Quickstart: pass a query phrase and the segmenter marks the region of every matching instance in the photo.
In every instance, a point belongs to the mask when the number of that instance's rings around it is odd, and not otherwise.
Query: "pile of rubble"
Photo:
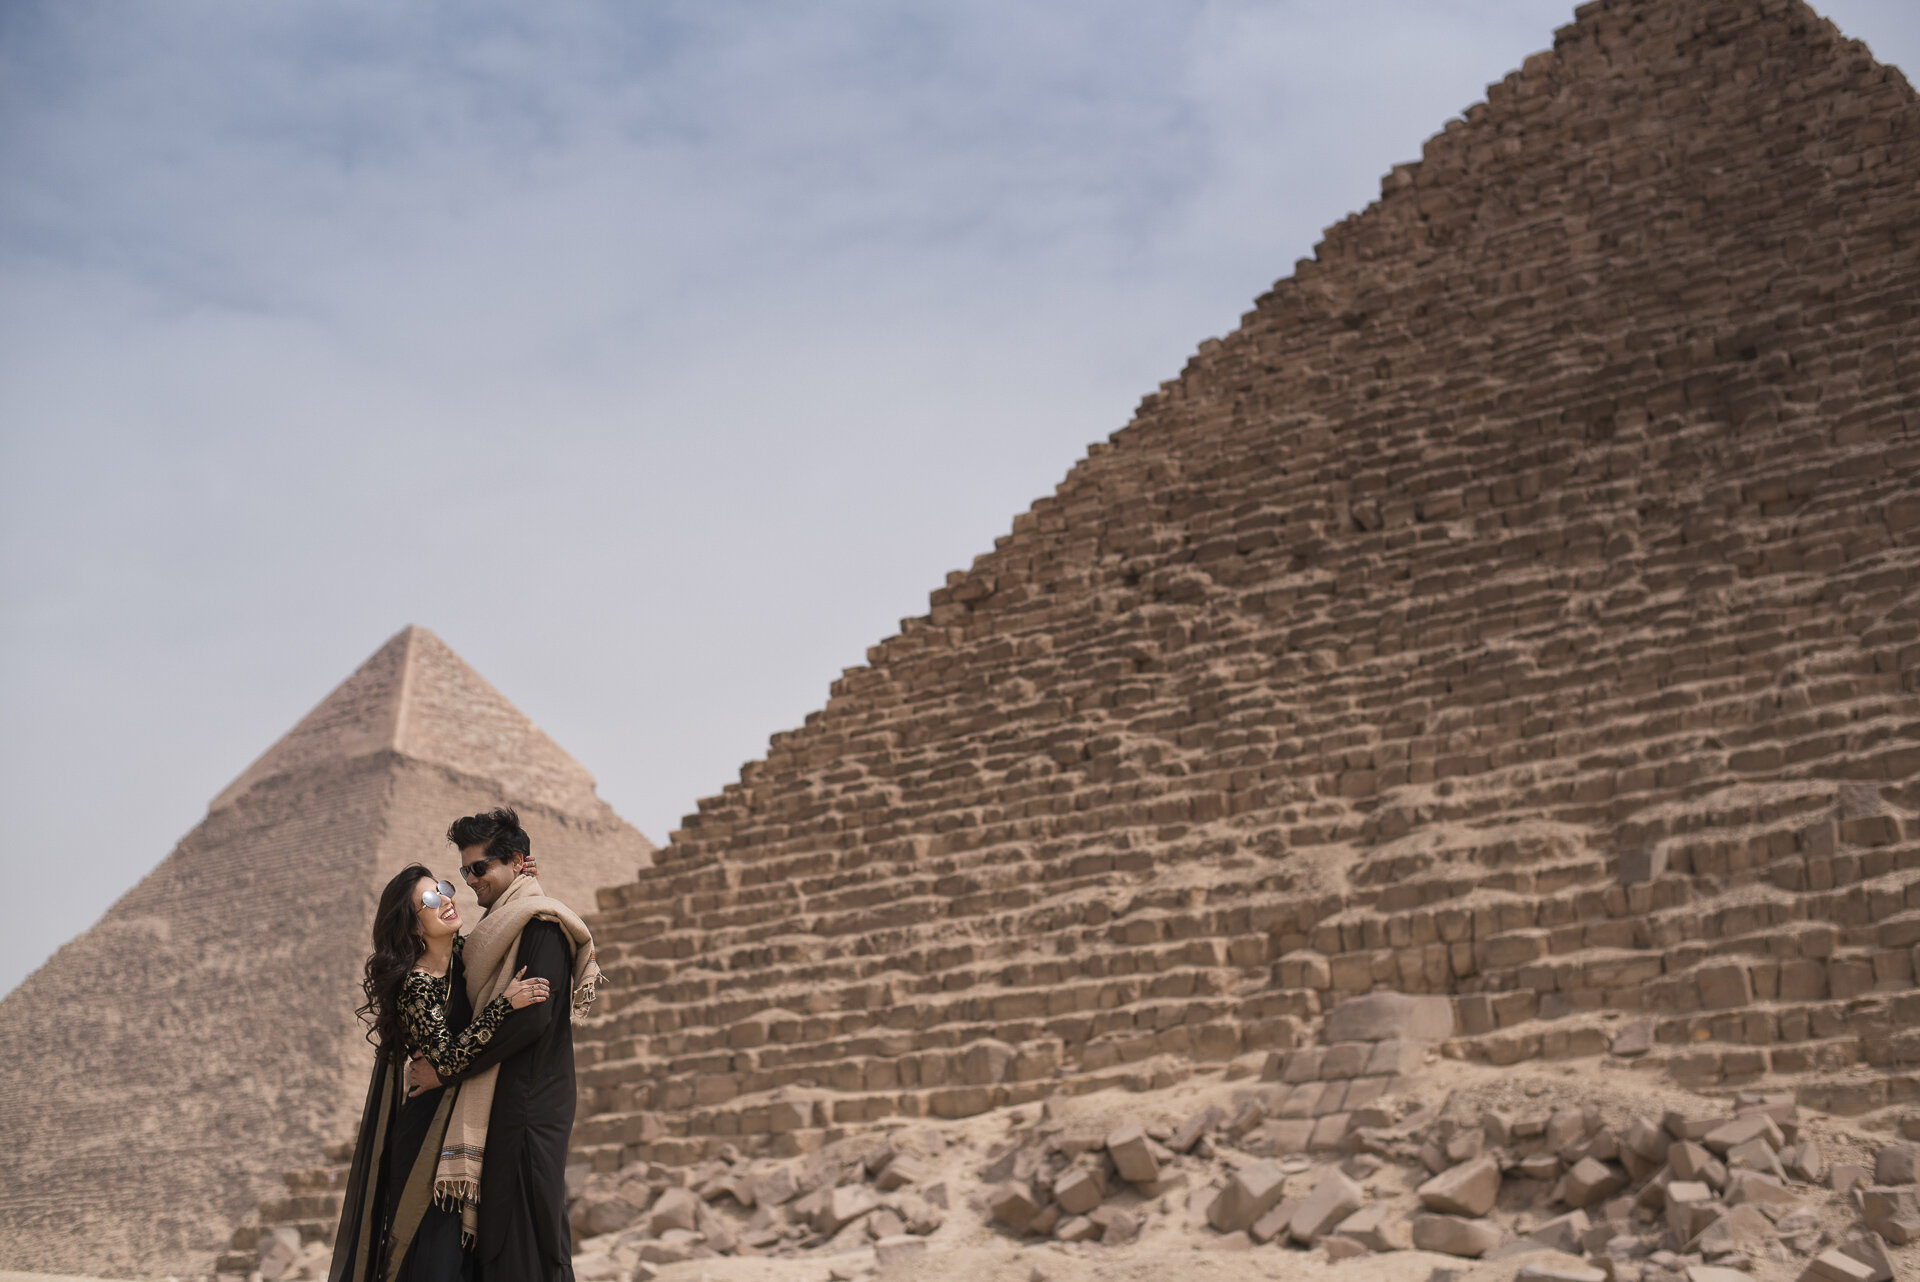
[[[582,1282],[652,1278],[657,1266],[715,1256],[791,1256],[820,1249],[839,1254],[870,1243],[882,1267],[915,1258],[947,1217],[948,1189],[926,1164],[946,1147],[941,1132],[929,1128],[912,1137],[903,1133],[846,1142],[793,1161],[747,1160],[729,1147],[716,1159],[691,1168],[670,1168],[657,1163],[635,1163],[612,1175],[574,1173],[568,1212],[575,1241],[574,1274]]]
[[[1281,1083],[1243,1092],[1232,1110],[1210,1107],[1178,1127],[1126,1124],[1099,1138],[1043,1129],[1000,1156],[982,1175],[993,1181],[985,1206],[1003,1231],[1027,1239],[1040,1234],[1063,1242],[1126,1242],[1183,1187],[1191,1220],[1210,1226],[1214,1249],[1320,1248],[1331,1260],[1409,1248],[1480,1260],[1551,1250],[1584,1259],[1525,1265],[1522,1282],[1738,1282],[1763,1261],[1806,1261],[1802,1277],[1820,1282],[1892,1282],[1887,1246],[1920,1240],[1919,1145],[1893,1142],[1880,1148],[1873,1168],[1850,1162],[1827,1163],[1816,1140],[1801,1134],[1793,1095],[1742,1093],[1731,1114],[1608,1118],[1592,1103],[1526,1113],[1423,1106],[1416,1098],[1369,1093],[1365,1108],[1340,1114],[1341,1126],[1286,1115],[1304,1092],[1332,1093],[1315,1082]],[[1336,1046],[1276,1056],[1268,1073],[1285,1078],[1339,1050]]]

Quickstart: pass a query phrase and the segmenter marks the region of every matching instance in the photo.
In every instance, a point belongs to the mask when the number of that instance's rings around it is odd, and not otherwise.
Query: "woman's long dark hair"
[[[362,987],[367,1000],[355,1013],[369,1026],[365,1036],[386,1054],[398,1054],[408,1041],[399,1019],[398,998],[402,984],[425,950],[415,914],[419,905],[412,893],[421,879],[434,879],[430,870],[416,862],[397,873],[381,894],[372,929],[373,951],[366,960]]]

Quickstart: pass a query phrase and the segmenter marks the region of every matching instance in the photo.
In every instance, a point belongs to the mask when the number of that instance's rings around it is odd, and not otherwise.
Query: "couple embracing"
[[[564,1167],[576,1102],[571,1024],[591,1003],[600,977],[588,928],[570,908],[541,892],[527,834],[510,808],[456,820],[447,832],[484,915],[464,937],[451,883],[415,863],[389,882],[378,902],[360,1012],[378,1051],[348,1178],[329,1282],[572,1282],[571,1245],[565,1207]]]

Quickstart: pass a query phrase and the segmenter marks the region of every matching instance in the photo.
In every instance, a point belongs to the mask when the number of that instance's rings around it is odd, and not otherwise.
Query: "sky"
[[[220,790],[396,630],[429,626],[588,769],[613,807],[656,841],[827,697],[829,683],[982,551],[1208,337],[1223,334],[1332,224],[1377,196],[1381,177],[1571,19],[1566,0],[835,2],[202,1],[12,0],[0,8],[0,802],[11,899],[35,906],[0,930],[0,993],[10,989],[163,858]],[[1920,7],[1909,0],[1838,0],[1822,9],[1887,62],[1920,67]]]

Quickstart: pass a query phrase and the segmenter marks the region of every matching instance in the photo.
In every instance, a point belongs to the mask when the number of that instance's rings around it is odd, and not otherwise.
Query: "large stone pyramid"
[[[835,685],[829,702],[691,816],[635,884],[603,894],[603,958],[619,985],[581,1040],[590,1105],[574,1141],[598,1166],[806,1148],[885,1118],[962,1115],[1068,1088],[1168,1081],[1191,1067],[1310,1036],[1330,1000],[1379,988],[1452,995],[1461,1030],[1449,1053],[1502,1060],[1605,1052],[1623,1020],[1651,1016],[1646,1063],[1707,1085],[1773,1076],[1837,1111],[1920,1094],[1913,950],[1920,932],[1920,110],[1909,84],[1796,0],[1599,0],[1385,181],[1379,202],[1328,230],[1322,245],[997,541]]]
[[[277,1173],[351,1131],[373,1057],[352,1012],[374,903],[387,878],[414,859],[451,876],[455,860],[443,837],[450,818],[507,801],[518,806],[541,859],[544,885],[560,897],[589,907],[597,887],[630,880],[653,847],[595,795],[592,778],[428,631],[412,626],[397,634],[213,802],[205,819],[135,888],[0,1002],[0,1268],[107,1274],[204,1271],[241,1217],[278,1184]],[[463,889],[468,920],[478,913]]]

